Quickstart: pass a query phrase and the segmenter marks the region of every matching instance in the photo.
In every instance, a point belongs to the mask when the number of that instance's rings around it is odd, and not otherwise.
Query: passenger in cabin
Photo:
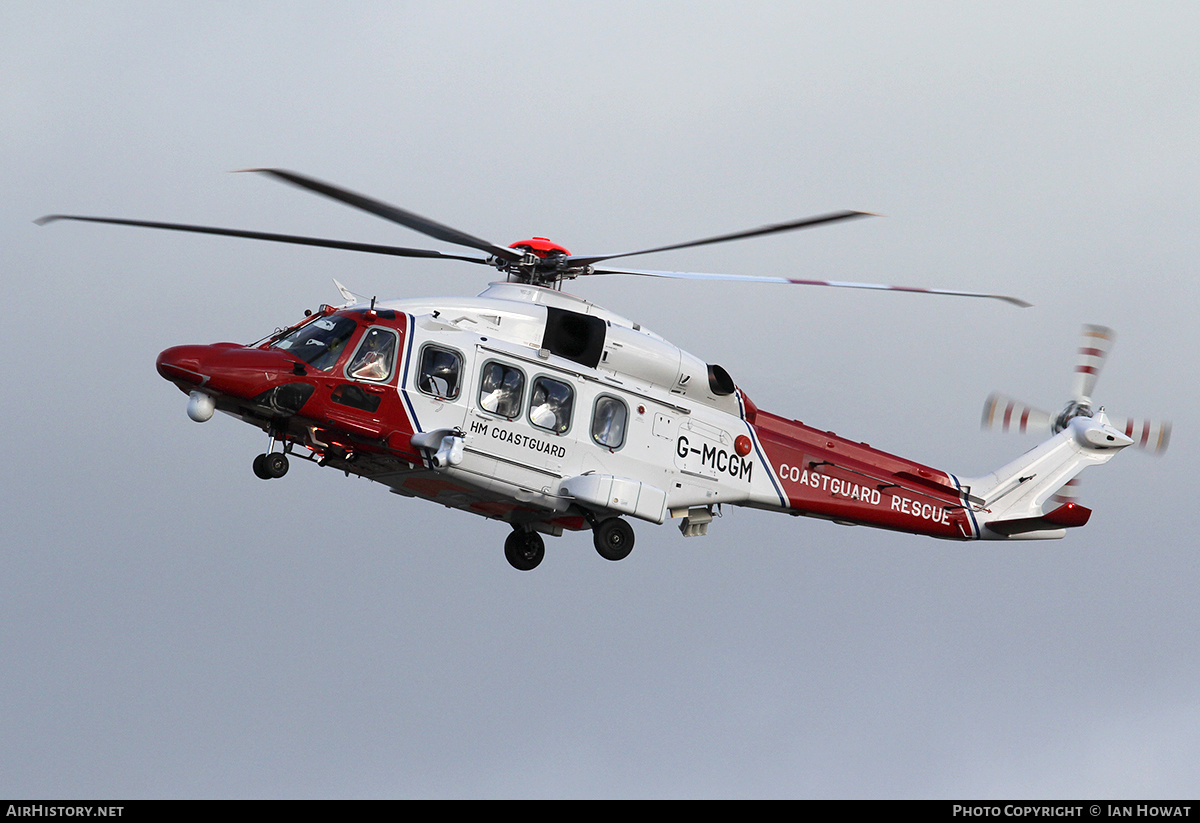
[[[531,399],[530,418],[534,425],[558,433],[563,433],[569,428],[572,399],[572,389],[565,383],[543,377],[535,380]]]
[[[519,414],[523,384],[523,374],[518,370],[493,361],[484,367],[480,395],[480,407],[489,412],[509,418],[514,418]]]

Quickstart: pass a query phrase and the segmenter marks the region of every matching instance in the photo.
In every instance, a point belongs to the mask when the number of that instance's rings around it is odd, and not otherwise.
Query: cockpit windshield
[[[357,327],[357,322],[347,317],[332,316],[319,318],[293,331],[276,341],[272,347],[284,350],[319,370],[326,371],[333,367]]]

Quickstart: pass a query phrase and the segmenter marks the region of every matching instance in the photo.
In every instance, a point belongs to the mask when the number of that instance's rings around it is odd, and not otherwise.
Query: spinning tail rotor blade
[[[1115,333],[1107,327],[1097,325],[1087,324],[1083,326],[1075,373],[1073,388],[1073,397],[1076,402],[1085,402],[1090,399],[1099,375],[1115,340]]]
[[[984,429],[999,429],[1005,431],[1015,430],[1023,433],[1027,431],[1049,432],[1051,428],[1052,416],[1047,412],[994,391],[987,399],[984,406],[981,424]]]
[[[1123,432],[1134,441],[1135,446],[1156,455],[1164,454],[1169,444],[1172,426],[1169,421],[1146,419],[1123,418],[1110,416],[1110,422],[1112,426]]]

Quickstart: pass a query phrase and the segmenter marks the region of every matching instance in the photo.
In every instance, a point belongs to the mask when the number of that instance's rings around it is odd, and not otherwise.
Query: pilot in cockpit
[[[371,329],[367,334],[355,357],[354,361],[350,366],[351,377],[368,380],[385,380],[391,373],[391,363],[395,340],[393,336],[378,329]]]

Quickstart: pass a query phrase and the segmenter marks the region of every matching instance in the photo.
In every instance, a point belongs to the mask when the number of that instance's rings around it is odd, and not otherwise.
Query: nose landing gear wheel
[[[516,569],[522,571],[529,571],[537,567],[544,557],[544,542],[539,534],[532,531],[514,530],[505,541],[505,556],[509,563]]]
[[[261,479],[265,480],[279,478],[287,473],[289,466],[289,461],[285,454],[276,452],[257,455],[254,459],[253,464],[254,474]]]
[[[596,550],[604,558],[611,561],[617,561],[626,558],[631,552],[634,545],[634,530],[627,522],[620,518],[612,517],[597,524],[593,529],[593,537]]]

